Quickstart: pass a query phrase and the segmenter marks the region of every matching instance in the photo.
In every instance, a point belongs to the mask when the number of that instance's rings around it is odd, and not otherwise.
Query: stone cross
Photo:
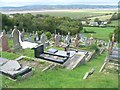
[[[13,40],[13,46],[15,50],[18,49],[22,49],[22,47],[20,43],[20,33],[18,29],[17,30],[17,26],[14,26],[14,28],[12,32]]]
[[[1,47],[2,51],[9,51],[10,50],[9,47],[8,43],[8,39],[5,33],[6,32],[2,32],[0,38],[1,43]]]

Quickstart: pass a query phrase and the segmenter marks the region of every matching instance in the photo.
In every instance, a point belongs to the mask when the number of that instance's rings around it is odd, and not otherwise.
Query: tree
[[[114,29],[115,37],[115,42],[116,40],[119,44],[120,42],[120,26],[116,27],[115,31]]]
[[[2,29],[5,29],[6,31],[10,30],[11,27],[13,27],[13,23],[11,18],[9,16],[2,14]]]
[[[94,22],[98,22],[99,26],[101,24],[101,20],[98,19],[100,18],[96,18],[95,17]]]
[[[116,27],[114,31],[115,37],[115,41],[119,43],[120,43],[120,27],[118,27],[120,26]],[[110,40],[112,40],[112,37],[113,33],[110,33],[109,38],[110,36]]]

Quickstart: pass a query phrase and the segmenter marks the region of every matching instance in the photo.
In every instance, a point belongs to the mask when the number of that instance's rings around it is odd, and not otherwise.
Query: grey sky
[[[92,5],[90,4],[99,5],[117,5],[119,1],[120,0],[0,0],[0,6],[17,6],[32,5],[43,5],[47,4],[51,5],[54,4],[52,5],[60,4],[64,4],[62,5],[67,4],[88,4]]]

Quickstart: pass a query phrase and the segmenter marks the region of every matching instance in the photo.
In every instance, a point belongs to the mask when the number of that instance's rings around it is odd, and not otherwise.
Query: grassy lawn
[[[114,31],[114,28],[109,27],[105,28],[95,27],[83,27],[88,31],[93,31],[97,32],[93,34],[94,39],[95,38],[102,39],[106,41],[110,40],[109,39],[109,34]],[[90,37],[92,35],[89,33],[84,33],[85,36]]]
[[[56,70],[50,70],[46,72],[41,72],[41,70],[37,69],[35,69],[33,75],[27,79],[15,82],[8,79],[4,77],[3,78],[3,87],[16,88],[48,88],[117,88],[118,86],[118,76],[116,74],[110,73],[104,74],[106,73],[99,73],[99,70],[102,65],[104,60],[106,56],[106,52],[101,55],[96,56],[93,60],[89,62],[70,71],[65,69],[59,68],[54,69]],[[90,76],[87,80],[84,80],[82,79],[85,73],[91,69],[94,68],[95,70],[94,74]],[[15,57],[14,55],[13,57]]]

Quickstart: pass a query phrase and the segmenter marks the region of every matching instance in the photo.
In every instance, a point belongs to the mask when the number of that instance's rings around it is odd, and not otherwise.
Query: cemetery
[[[14,28],[10,36],[13,36],[11,37],[13,40],[13,46],[14,48],[9,49],[8,39],[6,34],[5,31],[1,33],[1,37],[2,47],[1,46],[2,51],[9,52],[18,53],[22,50],[26,49],[27,48],[31,48],[29,49],[34,50],[34,58],[36,58],[41,59],[46,61],[46,60],[51,63],[51,62],[59,64],[61,64],[62,67],[66,67],[68,69],[73,69],[80,64],[83,64],[89,61],[93,55],[94,53],[91,54],[92,51],[88,51],[77,49],[79,46],[79,39],[80,37],[80,42],[85,42],[84,45],[85,46],[92,45],[96,42],[95,41],[92,34],[91,35],[90,39],[86,38],[83,34],[78,35],[77,33],[74,39],[72,36],[72,40],[69,32],[64,42],[61,42],[61,37],[59,33],[55,35],[54,41],[55,42],[50,44],[50,43],[47,39],[47,37],[43,32],[40,38],[38,36],[37,32],[36,32],[34,40],[30,40],[30,41],[26,39],[24,41],[24,31],[21,33],[17,28],[17,26],[14,26]],[[19,72],[18,73],[22,72],[26,71],[26,69],[29,71],[29,68],[30,67],[22,69],[22,68],[17,61],[19,61],[20,60],[15,60],[15,63],[14,60],[10,60],[12,61],[7,63],[9,63],[9,64],[6,63],[5,65],[1,66],[1,73],[4,73],[5,75],[9,76],[13,79],[15,78],[16,80],[16,77],[14,77],[14,74],[16,75],[17,75],[15,71],[13,70],[20,70],[20,69],[24,70]],[[9,67],[10,63],[13,64],[11,65],[15,64],[19,66],[17,66],[12,68],[13,72],[11,71],[13,74],[13,76],[12,74],[8,72],[8,75],[6,74],[6,70],[8,70],[4,67]],[[54,46],[63,48],[63,50],[58,50],[54,48],[47,48],[50,46]],[[1,63],[3,63],[5,62],[3,58],[1,58]],[[64,46],[62,45],[60,44],[64,44]],[[32,67],[30,70],[32,71]],[[9,70],[9,68],[7,69]],[[31,38],[31,35],[30,36]],[[30,42],[31,41],[33,42]],[[18,67],[20,68],[17,68]]]
[[[87,33],[83,31],[77,32],[74,34],[68,31],[64,34],[58,30],[56,30],[53,32],[39,31],[34,30],[31,32],[27,31],[27,29],[20,29],[19,26],[13,26],[9,31],[3,30],[0,33],[0,49],[1,53],[0,58],[0,74],[3,79],[3,87],[31,87],[29,88],[36,87],[44,87],[42,88],[49,87],[47,88],[54,87],[87,87],[96,87],[100,86],[104,88],[108,83],[108,87],[115,87],[119,86],[116,83],[118,80],[117,76],[120,75],[119,72],[119,63],[120,57],[119,53],[120,51],[119,44],[116,40],[115,32],[112,30],[115,28],[106,27],[108,28],[94,27],[84,27],[83,30],[86,29]],[[108,82],[114,80],[113,82],[109,83]],[[109,39],[109,34],[111,34],[111,36]],[[23,85],[26,84],[28,85]]]

